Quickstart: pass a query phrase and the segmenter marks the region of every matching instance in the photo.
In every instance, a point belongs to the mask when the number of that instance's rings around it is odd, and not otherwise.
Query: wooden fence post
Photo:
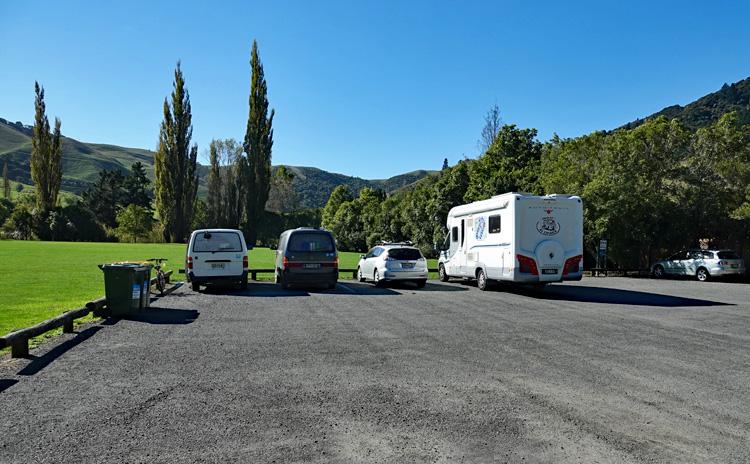
[[[11,354],[12,358],[21,358],[21,357],[25,358],[29,356],[28,339],[26,338],[20,338],[13,341],[11,345]]]

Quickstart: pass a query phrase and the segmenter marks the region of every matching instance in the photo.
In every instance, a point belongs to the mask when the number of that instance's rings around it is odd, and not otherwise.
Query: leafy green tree
[[[145,167],[139,160],[132,164],[130,174],[124,178],[122,186],[123,190],[123,194],[121,202],[124,207],[131,204],[143,207],[151,211],[152,207],[151,203],[152,197],[152,192],[150,188],[151,183],[146,173]]]
[[[10,182],[8,176],[8,165],[7,160],[4,162],[3,173],[3,196],[6,200],[11,198],[11,187]]]
[[[345,185],[338,185],[331,193],[327,202],[322,211],[321,225],[328,230],[333,230],[335,223],[335,215],[342,204],[352,201],[353,197]]]
[[[295,174],[284,165],[277,167],[272,177],[271,186],[268,200],[265,207],[267,211],[282,213],[287,213],[295,211],[299,208],[299,198],[293,186],[293,182]]]
[[[56,206],[62,178],[62,169],[60,120],[55,118],[54,132],[51,131],[49,121],[46,115],[46,106],[44,100],[44,89],[39,86],[38,82],[35,82],[35,120],[31,140],[32,144],[30,160],[31,176],[35,185],[36,199],[36,206],[43,211],[50,211]]]
[[[541,160],[542,144],[536,140],[537,129],[520,129],[513,125],[505,125],[499,131],[493,143],[487,150],[485,154],[471,164],[471,179],[464,200],[470,202],[489,198],[492,196],[512,191],[538,192],[539,188],[537,179]]]
[[[3,228],[5,231],[11,238],[21,240],[29,240],[33,237],[34,223],[34,218],[26,205],[21,204],[17,204],[10,216],[4,223]]]
[[[206,204],[206,215],[209,223],[214,224],[224,223],[223,218],[224,213],[222,197],[223,190],[222,187],[222,182],[219,147],[219,141],[212,139],[209,150],[209,158],[208,193]]]
[[[147,208],[134,204],[130,204],[126,207],[121,209],[117,215],[117,220],[118,226],[116,232],[119,239],[136,243],[139,238],[144,238],[148,236],[153,226],[153,216],[151,211]]]
[[[82,200],[86,207],[91,210],[99,221],[103,224],[111,228],[115,228],[117,224],[116,220],[118,208],[124,205],[124,201],[126,193],[123,187],[125,182],[125,178],[121,172],[117,170],[103,170],[99,172],[99,177],[87,190],[82,193]]]
[[[171,103],[165,98],[163,106],[163,120],[160,127],[159,141],[154,160],[156,209],[164,229],[164,240],[170,242],[181,242],[186,239],[192,220],[198,183],[197,172],[197,145],[191,145],[192,131],[192,119],[190,99],[180,66],[178,61],[174,74],[173,90],[171,94]]]
[[[243,148],[245,153],[243,175],[243,182],[245,190],[245,216],[246,224],[245,231],[249,244],[254,244],[257,235],[256,230],[264,212],[270,189],[272,147],[273,143],[273,132],[272,125],[275,112],[272,109],[269,116],[268,112],[267,85],[265,80],[263,67],[259,57],[257,42],[253,41],[251,56],[251,67],[252,71],[249,104],[249,114]]]

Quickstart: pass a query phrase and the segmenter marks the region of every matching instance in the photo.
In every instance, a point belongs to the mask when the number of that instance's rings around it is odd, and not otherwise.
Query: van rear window
[[[239,234],[231,232],[204,232],[196,235],[193,246],[193,252],[239,252],[243,251],[242,244]]]
[[[288,251],[295,252],[334,252],[335,250],[333,242],[330,235],[325,233],[293,233],[289,240]]]
[[[410,248],[397,248],[388,250],[388,256],[393,259],[398,260],[418,260],[422,258],[421,250]]]

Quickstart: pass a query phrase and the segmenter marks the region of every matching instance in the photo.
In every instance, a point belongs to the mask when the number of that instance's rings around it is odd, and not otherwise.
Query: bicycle
[[[151,258],[146,261],[150,262],[154,262],[154,268],[156,271],[156,286],[159,291],[160,296],[163,296],[166,286],[166,276],[162,268],[162,263],[168,260],[165,258]]]

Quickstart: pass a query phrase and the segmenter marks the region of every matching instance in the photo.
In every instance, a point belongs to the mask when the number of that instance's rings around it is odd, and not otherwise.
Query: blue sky
[[[629,2],[407,1],[128,2],[0,1],[0,117],[32,123],[34,79],[46,88],[48,115],[61,117],[63,133],[79,140],[155,149],[163,99],[171,91],[173,67],[180,58],[193,105],[194,137],[203,161],[211,138],[243,138],[248,109],[250,46],[257,38],[268,82],[270,103],[276,110],[273,164],[305,165],[367,178],[382,178],[416,169],[439,169],[445,156],[452,164],[463,157],[475,157],[484,114],[494,102],[500,106],[504,122],[537,128],[542,141],[555,134],[570,138],[599,129],[609,129],[672,104],[685,104],[728,83],[750,76],[750,36],[747,32],[750,6],[747,2],[633,1]]]

